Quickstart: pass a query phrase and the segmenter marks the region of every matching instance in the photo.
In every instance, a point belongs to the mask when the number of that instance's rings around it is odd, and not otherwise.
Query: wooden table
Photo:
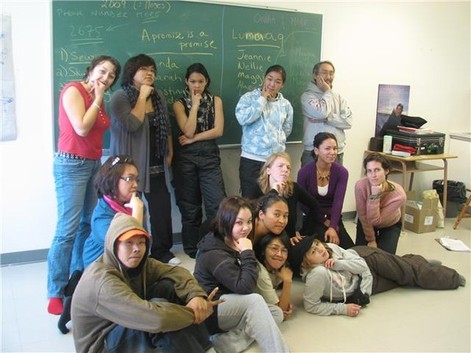
[[[423,155],[415,155],[407,157],[402,157],[380,152],[375,153],[379,153],[388,159],[391,163],[391,172],[398,172],[402,173],[402,185],[404,190],[408,191],[412,190],[413,181],[414,177],[414,173],[430,171],[443,170],[443,215],[446,216],[447,198],[447,190],[448,164],[447,160],[457,158],[459,156],[447,154]],[[444,166],[439,166],[423,163],[427,161],[436,161],[438,160],[442,160]],[[402,228],[404,228],[404,222],[405,204],[402,208]],[[408,188],[406,188],[407,182],[407,173],[411,174]],[[374,151],[366,150],[365,154],[373,153]]]

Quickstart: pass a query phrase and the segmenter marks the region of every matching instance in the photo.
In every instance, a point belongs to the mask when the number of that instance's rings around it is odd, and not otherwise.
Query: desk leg
[[[408,191],[411,191],[412,189],[414,178],[414,172],[411,172],[411,174],[410,178]]]
[[[443,187],[444,187],[443,192],[443,214],[444,220],[446,217],[447,199],[447,164],[448,164],[446,159],[443,159],[444,167],[444,175],[443,182],[444,180]]]
[[[404,190],[407,190],[406,186],[407,182],[407,173],[406,162],[402,161],[400,161],[402,168],[402,186]],[[404,225],[405,223],[405,202],[401,209],[402,219],[402,231],[406,230],[405,229]]]

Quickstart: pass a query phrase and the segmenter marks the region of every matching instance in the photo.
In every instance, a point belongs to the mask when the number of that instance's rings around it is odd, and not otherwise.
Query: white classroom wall
[[[346,98],[354,114],[353,127],[347,134],[347,147],[343,163],[351,173],[343,212],[355,211],[353,184],[361,175],[361,161],[370,137],[374,132],[378,84],[393,84],[410,85],[409,115],[423,116],[429,123],[425,126],[441,132],[470,131],[470,1],[454,2],[386,2],[380,1],[354,2],[284,1],[238,1],[239,4],[266,6],[323,14],[322,59],[331,60],[337,66],[334,87]],[[56,222],[56,207],[52,168],[54,150],[52,92],[51,3],[47,0],[3,0],[1,6],[2,15],[11,15],[18,137],[16,141],[0,142],[1,193],[0,224],[0,254],[46,249],[50,246]],[[222,149],[223,170],[228,194],[237,193],[239,149]],[[443,178],[439,171],[417,174],[414,184],[417,190],[431,188],[431,180]],[[292,155],[295,174],[299,166],[300,145],[290,145],[288,150]],[[469,181],[469,176],[450,172],[449,179]],[[174,231],[180,232],[178,209],[174,207]],[[452,172],[454,165],[466,163],[469,171],[469,160],[449,161]],[[235,1],[217,1],[217,3],[235,3]]]

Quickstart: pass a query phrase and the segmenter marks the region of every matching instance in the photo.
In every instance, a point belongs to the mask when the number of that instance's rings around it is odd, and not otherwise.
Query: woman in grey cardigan
[[[114,93],[111,100],[111,153],[131,156],[137,164],[140,178],[138,191],[143,192],[148,203],[152,238],[151,256],[163,262],[177,265],[182,262],[170,251],[173,245],[173,236],[171,215],[170,180],[170,167],[173,156],[173,146],[167,104],[162,92],[155,87],[156,69],[155,61],[147,55],[141,54],[129,59],[125,64],[121,84],[122,89]]]

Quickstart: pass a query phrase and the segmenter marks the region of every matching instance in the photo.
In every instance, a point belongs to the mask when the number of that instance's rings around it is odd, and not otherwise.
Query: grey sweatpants
[[[221,353],[236,353],[245,351],[252,342],[256,341],[263,352],[271,352],[288,353],[289,349],[278,327],[283,318],[281,309],[279,314],[274,315],[274,311],[267,304],[261,295],[253,293],[244,295],[236,294],[227,294],[220,296],[225,301],[218,305],[218,324],[221,329],[229,332],[213,335],[211,338],[216,351]]]

